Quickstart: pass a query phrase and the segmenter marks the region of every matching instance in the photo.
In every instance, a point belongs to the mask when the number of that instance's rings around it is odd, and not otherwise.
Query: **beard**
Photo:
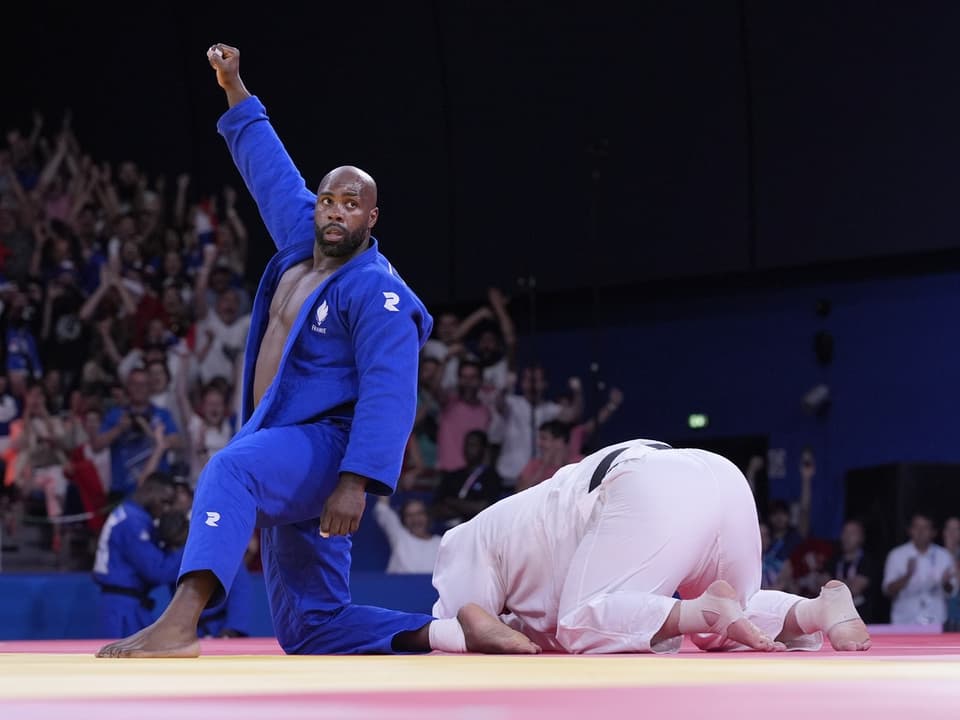
[[[346,227],[337,223],[329,223],[323,226],[315,225],[316,244],[324,255],[331,257],[342,257],[350,255],[354,252],[367,240],[368,234],[366,227],[349,233]],[[339,242],[334,243],[326,241],[323,236],[326,230],[335,228],[343,232],[343,236]]]

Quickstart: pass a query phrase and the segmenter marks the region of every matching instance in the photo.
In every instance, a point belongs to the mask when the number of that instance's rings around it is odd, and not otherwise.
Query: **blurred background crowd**
[[[35,112],[31,126],[8,130],[0,156],[0,326],[3,373],[0,377],[0,508],[4,564],[22,569],[93,570],[97,555],[109,551],[105,523],[124,503],[140,506],[151,520],[151,559],[174,556],[184,541],[191,493],[208,458],[230,440],[238,427],[238,388],[257,272],[247,272],[249,244],[270,242],[257,220],[240,216],[235,187],[197,188],[189,174],[150,177],[134,159],[112,163],[87,154],[67,112],[52,119]],[[614,383],[584,389],[583,377],[557,378],[549,363],[521,362],[510,295],[491,286],[484,303],[467,313],[435,308],[435,332],[422,351],[417,415],[396,497],[376,500],[369,512],[391,548],[387,573],[430,573],[442,533],[508,495],[544,481],[558,469],[613,441],[602,429],[628,400]],[[838,576],[850,584],[865,620],[960,627],[957,590],[960,555],[960,520],[917,509],[910,521],[908,542],[895,548],[872,546],[862,519],[849,517],[839,537],[818,537],[811,533],[810,516],[817,462],[809,448],[801,455],[801,496],[793,502],[757,494],[766,587],[814,596],[825,579]],[[741,467],[755,489],[767,459],[756,455]],[[144,588],[173,582],[177,563],[170,561],[172,577],[143,574]],[[256,535],[247,553],[247,570],[259,572]]]

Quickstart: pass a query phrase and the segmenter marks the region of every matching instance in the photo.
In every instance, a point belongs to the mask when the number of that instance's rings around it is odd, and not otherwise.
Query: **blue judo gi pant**
[[[349,585],[351,539],[347,537],[322,538],[319,534],[319,519],[324,503],[339,482],[339,467],[348,440],[348,421],[325,419],[314,424],[265,428],[238,437],[209,460],[198,482],[180,576],[199,570],[212,570],[224,588],[231,587],[254,528],[261,527],[261,555],[270,608],[279,645],[289,654],[333,654],[392,653],[392,638],[400,632],[420,629],[432,620],[432,616],[351,604]]]

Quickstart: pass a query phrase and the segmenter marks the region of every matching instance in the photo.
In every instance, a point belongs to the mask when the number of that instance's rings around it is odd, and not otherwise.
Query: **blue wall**
[[[99,589],[87,573],[65,573],[61,574],[0,574],[0,640],[79,639],[98,638],[96,612]],[[427,575],[387,575],[375,572],[353,572],[351,579],[351,589],[354,601],[360,604],[370,604],[404,611],[430,613],[437,596]],[[252,636],[273,636],[273,630],[262,575],[253,575],[253,583],[251,620]],[[163,588],[153,593],[157,601],[157,614],[162,611],[169,599],[169,593]]]
[[[843,479],[848,469],[896,461],[960,462],[958,411],[960,356],[960,274],[945,274],[740,292],[664,302],[639,302],[631,309],[635,322],[599,332],[585,330],[541,333],[521,340],[521,350],[528,358],[535,353],[548,367],[555,388],[570,374],[584,375],[591,361],[599,360],[604,378],[627,393],[624,408],[603,432],[603,444],[630,437],[689,438],[688,413],[703,412],[710,416],[710,436],[769,435],[771,447],[787,450],[787,478],[771,481],[770,496],[794,499],[800,490],[796,462],[803,446],[811,445],[819,459],[814,488],[814,532],[827,538],[838,533],[843,517]],[[825,421],[804,414],[800,401],[807,389],[825,380],[833,391],[833,406]],[[812,336],[823,328],[835,337],[835,361],[825,370],[817,364]],[[819,297],[832,301],[832,312],[823,320],[813,311]]]

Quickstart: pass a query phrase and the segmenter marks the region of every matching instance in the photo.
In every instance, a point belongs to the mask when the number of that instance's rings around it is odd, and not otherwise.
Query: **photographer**
[[[126,384],[128,403],[110,410],[104,418],[99,435],[92,440],[91,447],[96,452],[109,446],[111,458],[111,497],[122,498],[129,496],[138,486],[138,480],[156,450],[156,436],[153,427],[158,422],[163,424],[165,443],[170,450],[180,448],[180,439],[175,422],[167,410],[152,405],[149,401],[150,390],[146,371],[138,367],[129,373]],[[165,452],[157,463],[156,469],[166,472],[169,468]]]

